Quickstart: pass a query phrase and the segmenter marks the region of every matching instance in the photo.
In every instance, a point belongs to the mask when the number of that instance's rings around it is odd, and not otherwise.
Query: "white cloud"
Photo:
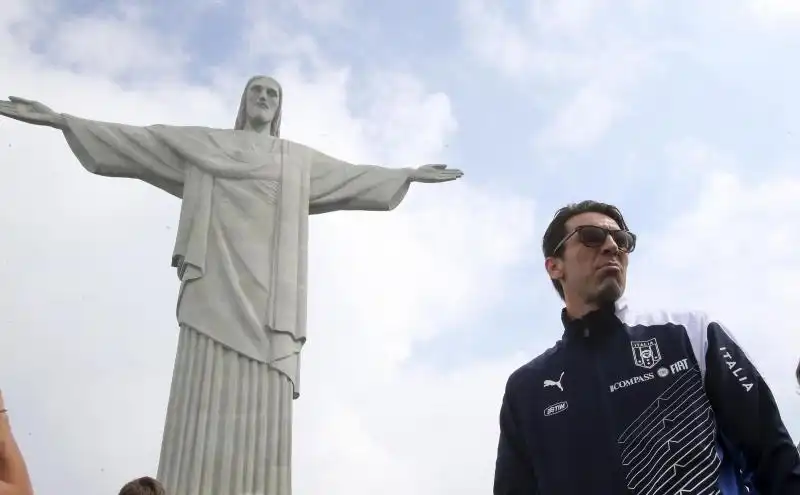
[[[47,47],[48,56],[66,66],[82,72],[96,73],[100,76],[117,78],[134,76],[138,78],[159,72],[162,79],[168,74],[178,75],[188,61],[188,57],[175,42],[147,27],[135,14],[121,12],[116,15],[72,18],[59,23],[57,28],[49,36]]]
[[[655,69],[656,56],[675,49],[672,43],[653,34],[637,32],[636,23],[630,24],[622,21],[648,19],[654,6],[648,1],[573,0],[554,2],[534,2],[525,4],[512,13],[506,3],[490,0],[461,0],[460,5],[460,20],[466,47],[482,63],[510,79],[542,107],[555,107],[552,118],[537,135],[536,142],[540,148],[586,148],[600,142],[614,124],[626,113],[625,100],[640,81]]]
[[[728,169],[735,165],[735,158],[697,139],[685,138],[681,140],[669,143],[665,150],[671,171],[686,179],[690,176],[695,179],[707,179],[708,169]]]
[[[348,0],[293,0],[294,4],[304,18],[316,23],[323,24],[337,24],[346,22],[346,12],[349,2]]]
[[[753,0],[747,3],[750,8],[750,12],[760,21],[770,26],[792,25],[800,20],[800,4],[792,0]]]
[[[350,410],[348,416],[358,421],[358,427],[341,416],[337,417],[341,429],[333,435],[322,436],[322,428],[303,429],[298,432],[304,439],[313,435],[315,460],[338,452],[341,456],[333,471],[314,470],[328,486],[339,487],[344,473],[348,473],[349,493],[416,493],[423,495],[438,495],[442,493],[485,493],[491,491],[497,441],[497,418],[505,381],[510,373],[529,358],[519,354],[497,362],[480,364],[444,373],[419,367],[404,367],[402,372],[382,381],[360,398],[358,407]],[[367,444],[358,429],[375,432],[373,439],[379,439],[378,444]],[[307,480],[299,480],[298,493],[310,493],[311,487]],[[334,418],[319,418],[319,422],[325,424]],[[318,465],[309,463],[309,472]],[[341,493],[348,493],[346,484]]]
[[[599,141],[618,117],[622,109],[622,103],[601,86],[590,84],[580,89],[574,96],[556,115],[554,119],[542,132],[537,138],[538,142],[546,146],[573,147],[589,146]]]
[[[441,185],[415,185],[406,202],[394,213],[335,213],[312,219],[309,343],[304,357],[303,396],[296,404],[295,483],[300,493],[369,493],[443,493],[487,484],[493,459],[498,395],[512,364],[503,362],[456,369],[446,375],[409,362],[416,344],[463,326],[503,297],[504,278],[529,249],[533,209],[529,200],[466,182]],[[177,337],[174,310],[177,282],[169,263],[180,202],[142,183],[91,176],[80,167],[57,132],[4,120],[0,120],[0,161],[7,173],[0,187],[0,226],[5,241],[0,276],[5,282],[0,307],[4,325],[0,359],[2,386],[39,492],[48,493],[78,485],[87,494],[113,493],[128,479],[155,471]],[[284,136],[351,160],[401,166],[447,161],[444,145],[457,127],[446,94],[430,92],[422,81],[409,74],[377,73],[355,81],[347,67],[322,66],[302,72],[294,59],[272,70],[286,88]],[[2,47],[3,90],[45,102],[57,110],[91,118],[142,125],[153,123],[231,126],[247,71],[240,65],[221,71],[211,87],[190,84],[171,75],[150,77],[147,89],[122,88],[110,77],[140,67],[149,50],[161,50],[159,34],[125,26],[110,31],[94,18],[69,20],[80,32],[53,25],[65,46],[78,46],[94,34],[122,34],[124,43],[143,51],[128,59],[91,61],[95,51],[70,51],[70,66],[92,69],[78,73],[52,66],[52,60],[31,52],[26,40],[8,31],[9,20],[0,18],[0,39],[15,41]],[[439,421],[454,403],[471,410],[442,428]],[[29,22],[37,3],[13,10],[16,22]],[[180,51],[156,52],[164,66],[183,61]],[[472,442],[474,449],[453,455],[452,446],[458,441]],[[354,114],[348,103],[357,95],[364,110]],[[464,475],[466,464],[476,469]]]
[[[314,346],[326,350],[345,345],[358,359],[350,363],[342,363],[334,369],[324,368],[327,378],[341,373],[360,392],[369,393],[375,381],[389,375],[410,356],[414,343],[425,340],[447,329],[462,325],[488,309],[503,297],[503,278],[515,262],[526,255],[527,241],[531,238],[532,212],[529,203],[513,198],[500,202],[496,196],[463,185],[454,187],[445,195],[442,190],[415,191],[419,200],[392,216],[367,213],[314,219],[318,236],[327,240],[314,246],[314,274],[329,282],[313,290],[321,304],[311,316],[322,329],[331,315],[337,315],[337,323],[342,326],[335,335],[320,335]],[[338,295],[335,299],[319,292],[323,287]],[[362,372],[370,369],[373,375]]]
[[[460,3],[460,21],[467,32],[465,41],[471,49],[483,60],[490,62],[490,66],[499,69],[503,74],[518,77],[528,72],[531,62],[530,48],[521,27],[510,22],[502,10],[482,0],[466,0]]]
[[[613,41],[597,22],[596,13],[603,10],[594,8],[593,3],[582,0],[573,0],[565,2],[542,2],[523,4],[514,11],[506,3],[490,0],[462,0],[459,4],[460,21],[466,46],[478,57],[479,61],[500,71],[502,75],[527,82],[532,78],[539,78],[545,84],[582,81],[591,73],[598,71],[604,61],[597,56],[608,52],[607,41]]]
[[[248,57],[269,56],[289,61],[297,62],[301,60],[315,67],[326,63],[326,58],[314,34],[309,31],[301,31],[295,26],[289,27],[284,18],[288,16],[299,18],[318,30],[332,27],[341,29],[337,34],[341,36],[348,31],[362,29],[364,25],[352,17],[350,0],[292,0],[275,4],[265,7],[264,2],[257,0],[243,0],[245,14],[249,21],[244,27],[246,34],[246,48]]]
[[[322,55],[315,39],[310,34],[301,34],[294,32],[289,32],[279,19],[269,15],[269,12],[262,12],[255,8],[249,7],[254,11],[251,17],[251,23],[246,27],[247,39],[247,56],[254,58],[261,56],[272,56],[290,60],[305,59],[315,65],[322,63]]]

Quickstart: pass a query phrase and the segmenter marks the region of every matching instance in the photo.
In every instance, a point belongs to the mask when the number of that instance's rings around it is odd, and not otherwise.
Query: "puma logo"
[[[563,392],[564,390],[562,385],[561,382],[563,378],[564,374],[563,370],[561,374],[557,381],[551,380],[544,380],[544,388],[553,386],[558,387],[559,390]]]

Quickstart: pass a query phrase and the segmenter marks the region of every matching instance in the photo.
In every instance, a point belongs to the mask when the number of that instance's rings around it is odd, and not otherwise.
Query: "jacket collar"
[[[582,317],[577,319],[571,318],[567,313],[566,308],[562,308],[561,318],[565,329],[563,338],[567,341],[596,335],[606,333],[607,330],[621,326],[624,318],[624,315],[628,308],[627,302],[621,298],[614,303],[610,303],[586,314]]]

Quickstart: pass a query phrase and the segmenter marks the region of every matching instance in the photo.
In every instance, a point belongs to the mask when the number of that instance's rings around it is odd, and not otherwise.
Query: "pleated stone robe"
[[[183,200],[173,261],[182,283],[176,312],[180,331],[158,473],[169,495],[287,495],[291,493],[292,401],[299,396],[300,351],[306,339],[306,297],[308,214],[342,210],[390,211],[402,201],[409,187],[409,170],[350,164],[290,141],[250,131],[168,126],[137,127],[69,117],[65,137],[77,159],[91,173],[111,177],[139,178]]]

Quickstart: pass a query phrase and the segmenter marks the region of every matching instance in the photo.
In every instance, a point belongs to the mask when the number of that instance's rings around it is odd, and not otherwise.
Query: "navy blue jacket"
[[[746,355],[723,326],[699,312],[632,314],[624,303],[590,313],[580,320],[570,320],[562,313],[566,333],[556,345],[513,373],[507,383],[500,414],[500,435],[494,484],[494,495],[677,494],[800,494],[800,456],[782,421],[771,391]]]

